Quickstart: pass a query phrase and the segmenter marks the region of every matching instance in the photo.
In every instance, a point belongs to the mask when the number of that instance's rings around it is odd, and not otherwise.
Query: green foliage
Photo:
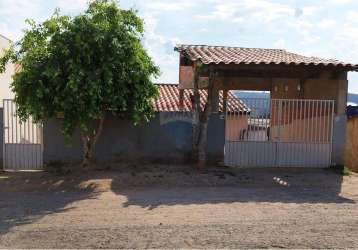
[[[343,176],[351,176],[352,174],[351,170],[347,167],[343,165],[334,165],[336,166],[331,166],[330,169],[331,169],[336,173]]]
[[[344,166],[341,172],[342,175],[345,176],[351,176],[352,174],[351,170],[347,167],[345,166]]]
[[[12,44],[9,48],[4,51],[2,51],[3,54],[1,58],[0,56],[0,73],[4,72],[6,69],[6,65],[8,61],[12,61],[16,60],[16,56],[14,52],[14,47]]]
[[[93,121],[102,116],[108,110],[118,117],[131,120],[135,123],[145,120],[149,120],[153,112],[151,101],[157,94],[157,90],[151,81],[159,75],[159,70],[148,55],[141,43],[143,36],[143,22],[134,10],[121,10],[113,0],[96,0],[90,2],[88,8],[84,13],[74,17],[66,16],[61,16],[57,9],[52,17],[42,23],[38,24],[31,20],[26,20],[30,27],[26,30],[20,42],[9,49],[0,60],[0,71],[4,71],[5,64],[10,61],[19,65],[19,70],[13,77],[12,89],[14,92],[20,118],[24,120],[31,116],[37,121],[54,118],[61,114],[63,118],[63,132],[69,139],[76,128],[80,128],[82,132],[88,132]]]

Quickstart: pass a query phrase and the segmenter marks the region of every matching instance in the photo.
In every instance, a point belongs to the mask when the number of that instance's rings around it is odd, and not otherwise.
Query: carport
[[[231,166],[248,167],[252,166],[273,167],[299,166],[304,167],[327,167],[331,165],[343,164],[344,156],[346,121],[345,113],[348,87],[347,72],[357,70],[358,66],[336,60],[304,56],[289,52],[285,50],[197,45],[179,45],[175,48],[180,54],[180,60],[179,75],[180,89],[207,89],[212,97],[207,106],[213,112],[217,112],[219,104],[218,93],[224,91],[224,107],[227,102],[227,91],[233,90],[265,91],[270,92],[270,99],[252,98],[242,100],[252,111],[246,115],[248,120],[247,127],[239,123],[235,126],[226,126],[226,136],[224,152],[224,161],[226,165]],[[226,113],[227,116],[238,116],[243,114]]]

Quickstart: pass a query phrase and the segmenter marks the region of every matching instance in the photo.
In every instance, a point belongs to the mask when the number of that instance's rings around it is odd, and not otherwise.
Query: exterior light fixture
[[[297,91],[301,91],[301,85],[299,85],[301,84],[297,85]]]
[[[285,92],[288,92],[288,85],[285,85]]]

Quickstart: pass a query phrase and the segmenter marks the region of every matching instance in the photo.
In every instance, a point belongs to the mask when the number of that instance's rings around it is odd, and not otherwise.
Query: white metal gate
[[[16,114],[17,109],[16,104],[13,100],[5,99],[7,100],[3,100],[3,166],[4,170],[37,170],[42,169],[43,161],[42,124],[37,124],[33,122],[31,118],[24,122],[20,122],[20,121]]]
[[[225,152],[224,161],[227,166],[252,167],[328,167],[331,163],[334,108],[334,101],[330,100],[283,99],[241,99],[246,106],[246,109],[234,112],[233,109],[227,109],[225,123],[226,123],[225,142]]]

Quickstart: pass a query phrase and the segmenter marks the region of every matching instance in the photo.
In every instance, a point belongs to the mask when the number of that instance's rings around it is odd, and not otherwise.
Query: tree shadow
[[[95,171],[59,176],[47,173],[0,173],[0,237],[15,227],[36,222],[47,215],[67,212],[75,208],[71,204],[78,201],[96,199],[101,193],[110,191],[120,196],[125,196],[126,201],[117,205],[128,209],[132,206],[137,206],[148,209],[154,209],[160,206],[189,205],[193,204],[242,203],[250,202],[265,203],[293,203],[326,204],[330,203],[343,204],[351,204],[357,202],[341,195],[343,177],[335,172],[327,170],[295,169],[235,169],[220,167],[213,167],[201,172],[187,166],[177,169],[156,168],[151,166],[145,168],[130,166],[129,169],[120,169],[108,171]]]
[[[81,187],[82,179],[73,178],[65,176],[60,176],[41,172],[33,173],[6,173],[0,173],[0,203],[0,236],[6,234],[14,227],[32,223],[47,215],[57,213],[64,213],[73,209],[70,204],[77,201],[89,199],[94,199],[99,193],[95,191],[96,187],[92,185]]]
[[[289,169],[285,168],[279,169],[236,169],[219,167],[211,169],[200,173],[196,172],[192,173],[194,176],[192,185],[183,184],[179,175],[177,178],[176,185],[160,185],[156,186],[154,182],[150,183],[150,188],[144,187],[140,187],[134,190],[125,188],[114,180],[110,189],[116,194],[126,196],[127,202],[122,205],[126,207],[135,206],[139,206],[144,208],[153,209],[159,206],[166,206],[200,204],[233,203],[237,202],[242,203],[250,202],[265,203],[290,203],[303,204],[303,203],[314,204],[345,203],[352,204],[356,201],[341,195],[341,189],[343,180],[343,176],[331,170],[323,169]]]

